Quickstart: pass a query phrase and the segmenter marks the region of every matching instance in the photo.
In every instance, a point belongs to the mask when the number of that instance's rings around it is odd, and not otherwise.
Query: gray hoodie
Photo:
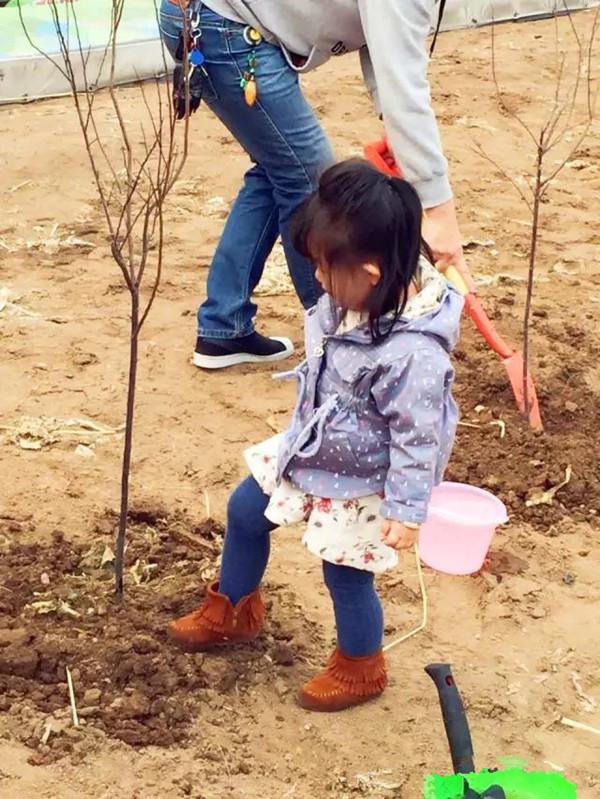
[[[451,452],[459,413],[451,394],[454,373],[449,354],[457,341],[463,298],[448,286],[438,309],[413,320],[398,318],[390,337],[374,345],[367,324],[343,334],[336,334],[338,320],[329,297],[325,295],[314,308],[307,312],[305,329],[306,359],[293,373],[299,380],[297,405],[279,454],[279,480],[285,478],[302,491],[321,497],[349,499],[381,492],[383,498],[381,512],[384,518],[420,523],[425,520],[432,488],[441,481]]]
[[[206,0],[205,5],[225,18],[254,26],[270,41],[278,43],[282,47],[291,66],[299,72],[307,72],[325,63],[332,56],[360,50],[363,73],[378,113],[382,114],[391,147],[408,180],[416,187],[425,208],[444,203],[452,197],[447,165],[430,100],[430,92],[427,76],[428,57],[425,40],[431,29],[434,0]],[[300,67],[294,55],[303,57],[307,61]]]

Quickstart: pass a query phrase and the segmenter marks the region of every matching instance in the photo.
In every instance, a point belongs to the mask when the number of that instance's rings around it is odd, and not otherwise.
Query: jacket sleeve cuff
[[[449,201],[453,198],[453,193],[448,174],[435,176],[425,181],[413,181],[413,185],[419,196],[422,204],[425,210],[445,203]]]
[[[425,522],[427,515],[427,510],[409,506],[399,501],[395,502],[388,500],[384,500],[381,505],[380,514],[384,519],[390,519],[395,521],[422,524]]]

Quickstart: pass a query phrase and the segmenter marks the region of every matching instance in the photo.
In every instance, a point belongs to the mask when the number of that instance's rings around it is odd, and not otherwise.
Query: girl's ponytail
[[[422,224],[423,208],[419,197],[413,186],[407,181],[403,179],[389,176],[387,179],[392,189],[398,196],[402,204],[406,216],[411,219],[411,227],[414,231],[417,227],[421,232]],[[419,233],[419,245],[420,255],[424,256],[433,266],[434,262],[434,256],[429,246],[422,237],[421,233]]]

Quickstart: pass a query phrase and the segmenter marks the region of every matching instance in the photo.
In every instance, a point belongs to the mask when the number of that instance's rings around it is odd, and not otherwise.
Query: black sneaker
[[[248,336],[231,339],[209,339],[198,337],[193,360],[195,366],[205,369],[220,369],[246,363],[271,363],[285,359],[294,353],[294,346],[288,338],[280,337],[265,337],[255,332]]]

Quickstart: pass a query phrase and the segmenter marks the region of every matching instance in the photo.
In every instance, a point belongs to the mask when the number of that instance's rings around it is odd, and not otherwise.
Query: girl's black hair
[[[321,178],[318,190],[305,201],[296,213],[292,222],[292,240],[295,248],[304,256],[323,264],[331,271],[360,267],[366,264],[375,264],[381,269],[381,278],[369,298],[367,307],[372,338],[376,342],[386,337],[406,306],[410,286],[416,274],[421,253],[433,263],[431,251],[422,238],[421,229],[423,209],[417,193],[406,180],[386,176],[363,159],[350,159],[329,168]],[[394,313],[390,321],[382,319],[388,313]]]

